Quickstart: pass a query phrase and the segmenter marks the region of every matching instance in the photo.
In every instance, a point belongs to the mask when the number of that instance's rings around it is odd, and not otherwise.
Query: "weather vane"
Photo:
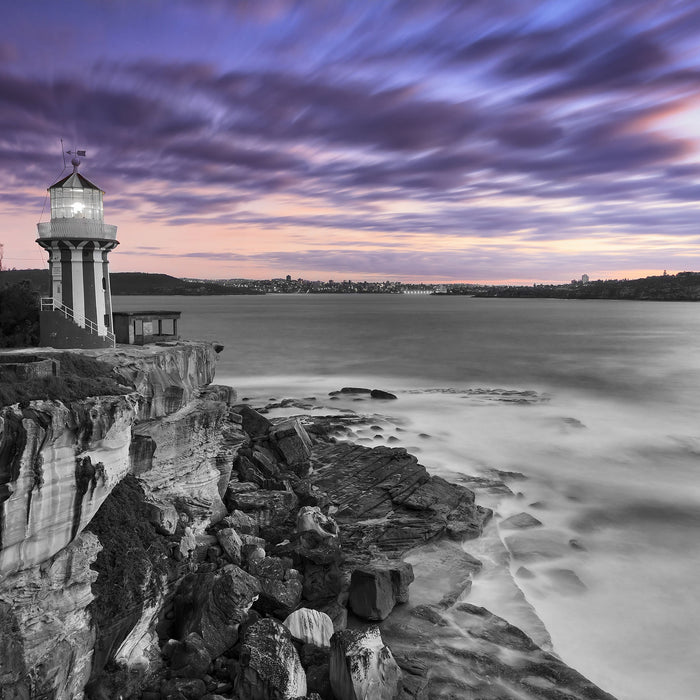
[[[81,162],[80,158],[86,157],[86,150],[65,150],[63,144],[63,139],[61,139],[62,152],[63,156],[64,170],[66,166],[65,155],[67,154],[72,156],[71,163],[74,168],[74,172],[76,171]]]

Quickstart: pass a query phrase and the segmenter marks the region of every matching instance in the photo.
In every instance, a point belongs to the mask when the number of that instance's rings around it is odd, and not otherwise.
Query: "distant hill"
[[[231,287],[211,282],[201,283],[185,281],[169,275],[134,272],[128,273],[110,273],[112,296],[129,295],[225,295],[260,294],[260,291],[239,287]],[[0,285],[11,284],[24,280],[29,280],[33,287],[43,295],[49,295],[49,274],[47,269],[29,269],[25,270],[11,270],[0,272]]]
[[[487,287],[474,295],[479,297],[536,298],[592,299],[610,299],[656,301],[700,301],[700,272],[682,272],[675,275],[662,275],[630,280],[602,280],[592,281],[585,284],[578,282],[574,284],[552,285]]]

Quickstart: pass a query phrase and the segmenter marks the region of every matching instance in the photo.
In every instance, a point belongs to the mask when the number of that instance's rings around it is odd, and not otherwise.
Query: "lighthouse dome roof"
[[[76,188],[100,190],[102,189],[93,183],[84,176],[78,172],[74,172],[55,183],[48,188],[49,190],[57,188]]]

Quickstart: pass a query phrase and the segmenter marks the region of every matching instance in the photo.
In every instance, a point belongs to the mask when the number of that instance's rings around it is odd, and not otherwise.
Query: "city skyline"
[[[118,226],[121,244],[112,257],[112,271],[137,270],[200,278],[274,278],[394,280],[433,283],[549,283],[581,278],[633,278],[698,269],[700,238],[700,10],[693,3],[569,2],[468,3],[324,2],[194,0],[102,3],[68,0],[60,5],[41,2],[3,7],[6,32],[0,44],[0,178],[0,235],[6,268],[44,267],[46,259],[34,241],[48,186],[58,178],[62,165],[60,138],[67,149],[88,151],[80,170],[105,190],[105,217]]]

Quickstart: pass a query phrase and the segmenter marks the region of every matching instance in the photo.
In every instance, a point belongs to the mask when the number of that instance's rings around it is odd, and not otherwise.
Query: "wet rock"
[[[499,527],[501,529],[525,529],[542,526],[542,522],[526,512],[522,512],[507,518],[500,522]]]
[[[331,640],[330,681],[333,692],[337,700],[364,700],[368,698],[375,700],[391,700],[398,696],[402,674],[388,647],[384,645],[378,627],[371,627],[364,631],[355,631],[345,630],[334,634]]]
[[[228,560],[233,564],[240,566],[242,559],[241,551],[243,543],[237,532],[232,528],[225,528],[217,532],[217,540]]]
[[[370,393],[371,399],[397,399],[397,396],[389,392],[377,389],[373,389]]]
[[[404,603],[408,601],[408,587],[414,579],[412,567],[407,561],[390,561],[388,562],[375,562],[369,565],[355,569],[352,573],[349,592],[349,607],[358,616],[368,620],[385,620],[397,603]]]
[[[270,431],[270,439],[282,456],[288,466],[301,474],[307,472],[312,443],[306,431],[298,419],[292,418],[275,425]]]
[[[319,611],[306,608],[302,608],[293,612],[285,619],[283,624],[289,629],[292,636],[295,640],[318,647],[330,647],[330,639],[334,632],[333,623],[330,617],[324,613]]]
[[[335,396],[339,394],[368,394],[372,391],[367,388],[353,387],[344,387],[337,391],[329,392],[329,396]]]
[[[271,422],[257,411],[246,405],[240,405],[233,409],[240,415],[242,420],[241,424],[243,429],[249,436],[254,438],[266,436],[272,424]]]
[[[212,659],[200,635],[193,632],[188,635],[183,642],[176,642],[169,651],[171,669],[174,676],[190,678],[202,678],[208,673]]]
[[[318,506],[304,506],[298,511],[297,518],[297,533],[313,531],[323,538],[337,537],[339,532],[337,524],[332,518],[323,514]]]
[[[279,622],[268,618],[257,622],[246,629],[240,654],[241,668],[235,683],[235,697],[241,700],[291,699],[306,695],[307,689],[306,676],[288,630]]]
[[[448,622],[444,616],[436,609],[428,605],[418,605],[410,611],[410,614],[415,617],[419,617],[424,619],[435,625],[443,627],[447,626]]]
[[[175,596],[174,603],[177,639],[185,639],[192,631],[199,634],[212,657],[217,657],[233,645],[238,640],[238,626],[245,619],[250,608],[260,592],[260,586],[256,578],[234,565],[227,565],[214,573],[198,574],[189,574],[182,582]]]
[[[566,536],[562,532],[536,529],[513,533],[504,538],[503,542],[513,557],[524,562],[539,561],[558,558],[569,554],[571,550]]]
[[[558,568],[546,570],[546,573],[550,580],[556,585],[559,592],[567,594],[579,594],[586,590],[586,586],[574,571],[567,569]]]
[[[348,559],[366,563],[370,546],[390,558],[397,558],[410,549],[442,534],[456,538],[479,535],[487,513],[474,504],[474,493],[465,488],[430,475],[405,449],[384,447],[368,448],[347,443],[328,444],[320,443],[314,446],[312,457],[314,471],[309,479],[326,492],[339,509],[333,516],[339,526],[341,543]]]

